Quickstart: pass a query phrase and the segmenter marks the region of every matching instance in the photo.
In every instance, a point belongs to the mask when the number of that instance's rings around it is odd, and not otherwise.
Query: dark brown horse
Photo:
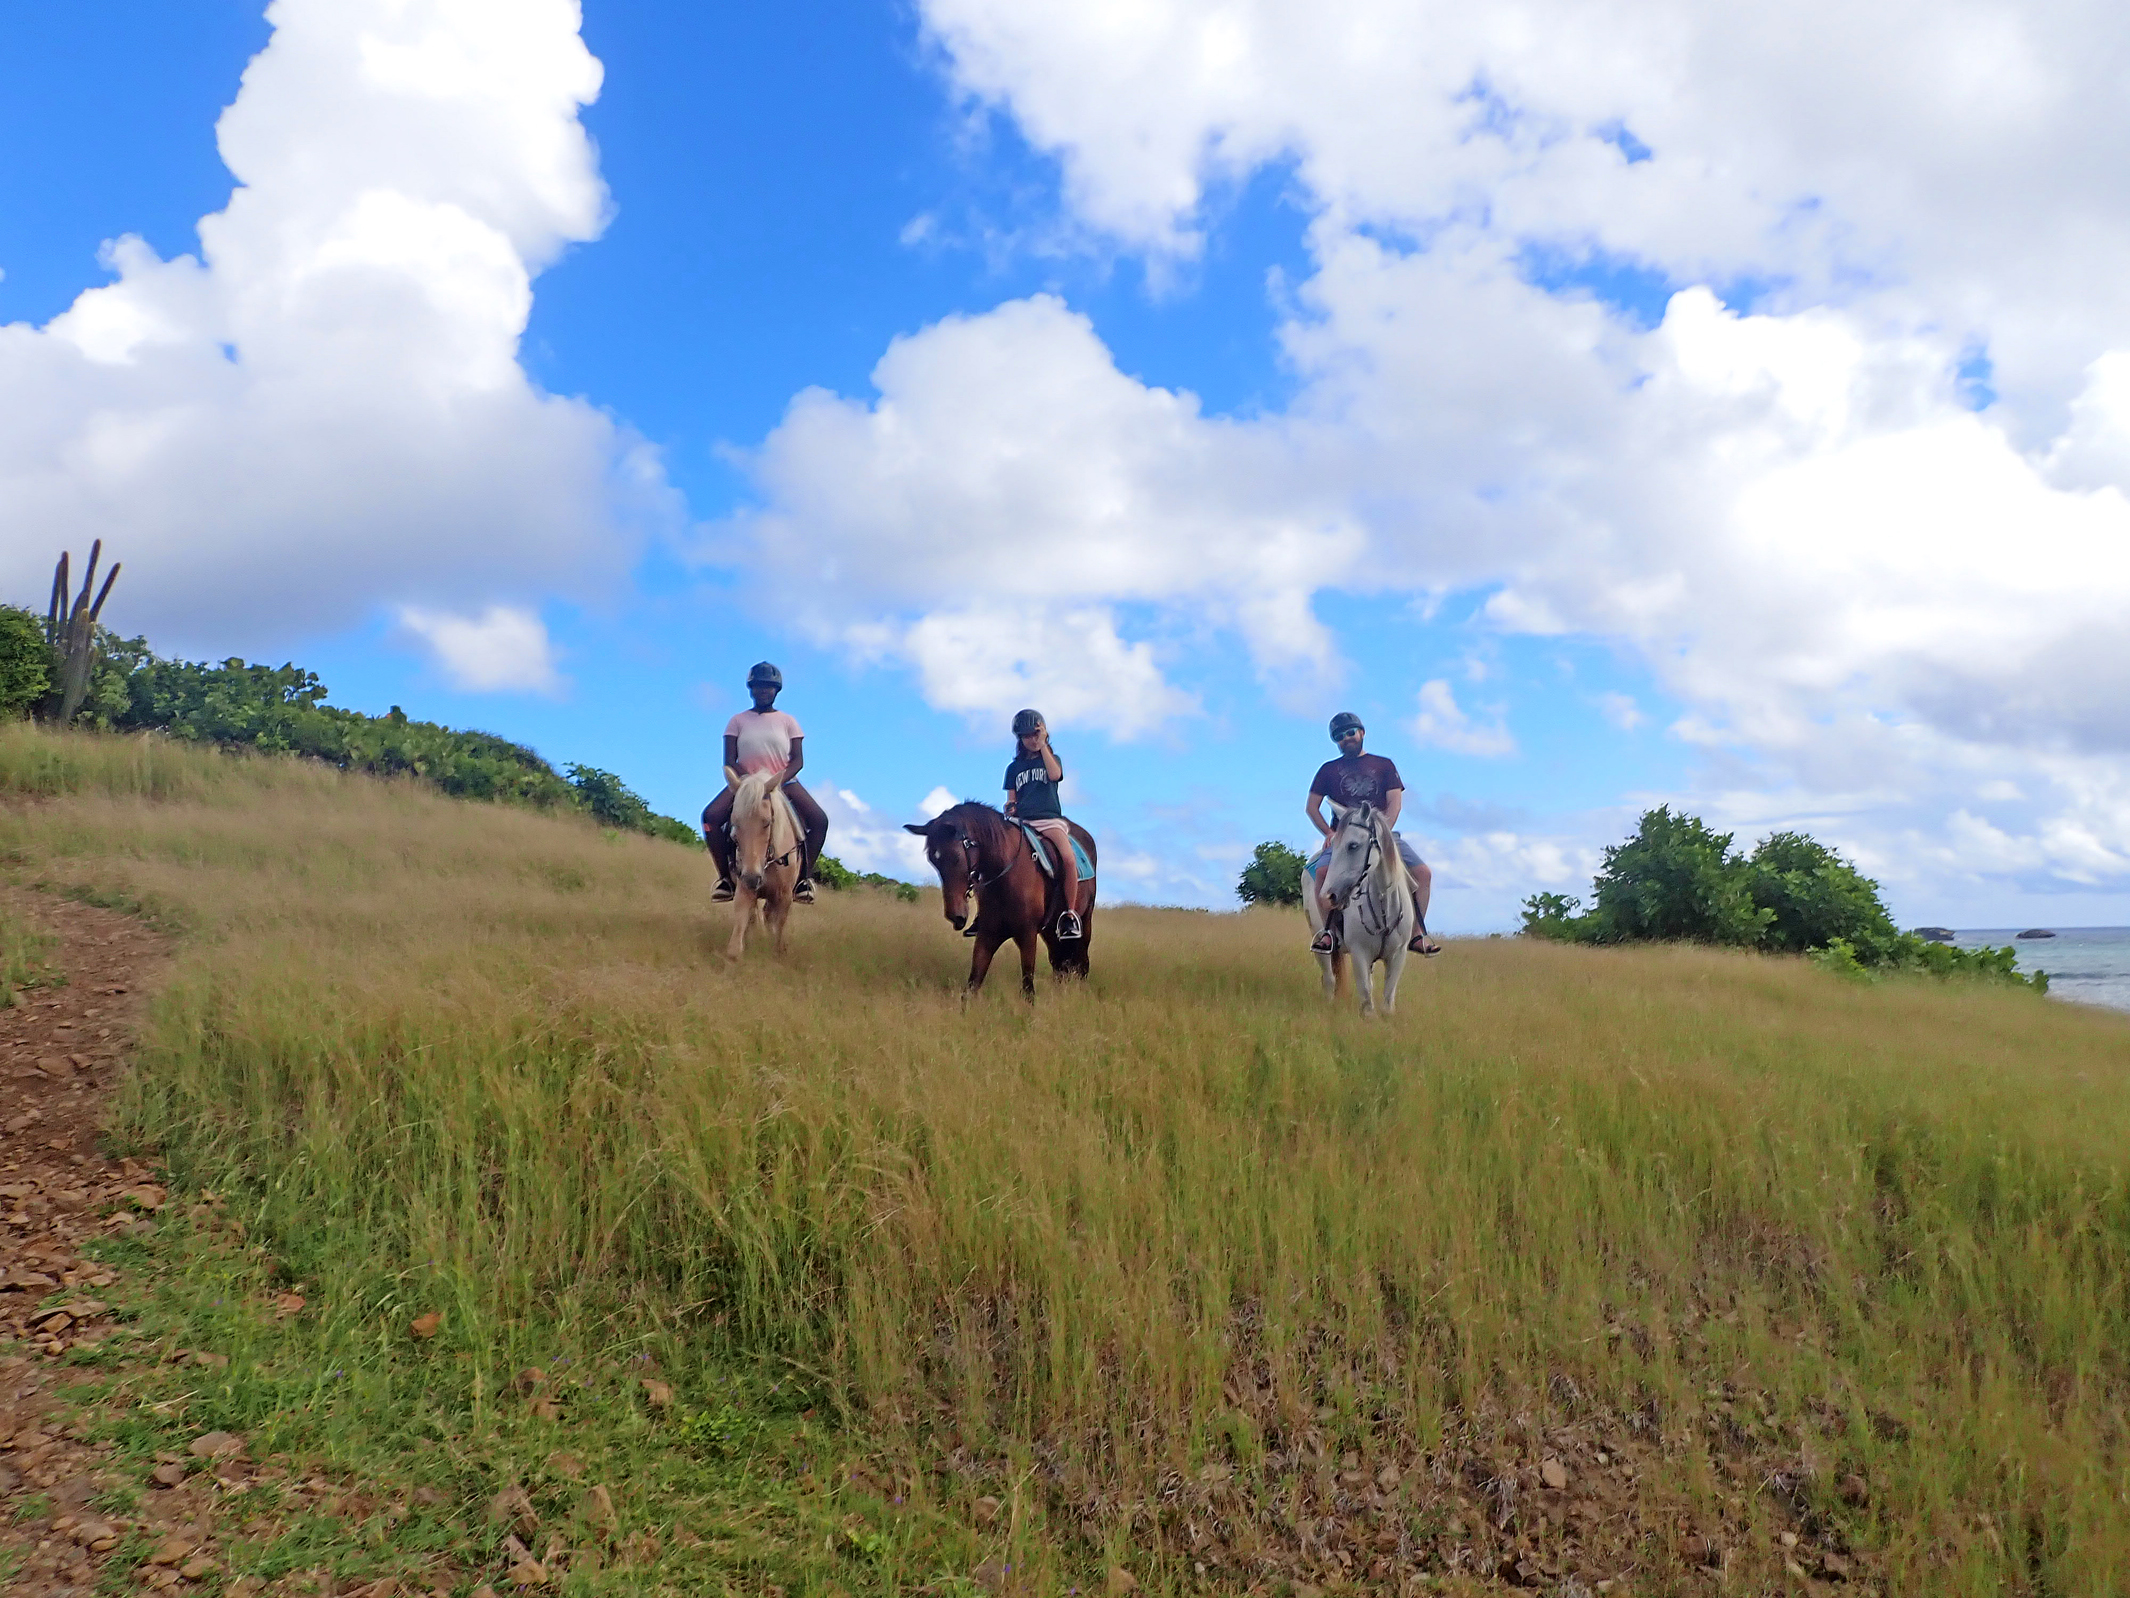
[[[1020,948],[1023,996],[1033,999],[1037,935],[1046,942],[1054,975],[1084,977],[1088,974],[1096,890],[1093,871],[1081,877],[1077,894],[1083,937],[1059,942],[1054,929],[1062,897],[1056,877],[1044,873],[1036,862],[1029,839],[1020,826],[990,806],[970,800],[949,809],[925,825],[907,824],[905,829],[926,839],[926,854],[941,877],[945,918],[958,931],[968,923],[973,895],[977,926],[966,993],[980,989],[998,949],[1010,940]],[[1091,866],[1097,861],[1093,837],[1075,823],[1070,832],[1082,843]]]

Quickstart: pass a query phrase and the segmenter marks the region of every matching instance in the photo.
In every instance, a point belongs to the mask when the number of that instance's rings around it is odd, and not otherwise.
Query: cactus
[[[46,623],[46,638],[59,662],[55,721],[64,724],[72,720],[85,696],[96,652],[96,625],[102,609],[122,566],[115,561],[91,604],[101,546],[101,539],[94,541],[80,592],[68,607],[70,552],[62,552],[56,565]]]

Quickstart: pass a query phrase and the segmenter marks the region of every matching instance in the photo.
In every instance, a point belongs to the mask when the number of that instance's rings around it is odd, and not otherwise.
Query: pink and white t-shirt
[[[788,766],[792,743],[803,736],[802,728],[794,717],[780,709],[761,712],[750,709],[732,716],[724,734],[737,740],[738,770],[748,775],[760,772],[780,773]]]

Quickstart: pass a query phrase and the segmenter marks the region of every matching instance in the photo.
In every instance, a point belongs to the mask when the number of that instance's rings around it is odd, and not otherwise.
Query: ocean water
[[[2078,928],[2057,927],[2055,938],[2019,940],[2016,935],[2022,928],[1958,930],[1953,941],[1964,948],[2011,945],[2018,950],[2018,967],[2022,972],[2047,971],[2051,997],[2130,1011],[2130,927]]]

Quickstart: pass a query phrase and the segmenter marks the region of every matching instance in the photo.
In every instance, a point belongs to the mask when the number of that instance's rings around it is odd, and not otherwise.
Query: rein
[[[967,892],[973,895],[1005,876],[1020,862],[1018,856],[1010,854],[988,877],[981,874],[981,847],[965,825],[960,840],[968,868]],[[1017,826],[1011,829],[1020,839],[1024,849],[1028,847],[1025,833]]]
[[[1353,891],[1356,902],[1354,906],[1364,929],[1374,936],[1381,937],[1393,931],[1393,921],[1382,913],[1383,907],[1376,890],[1377,858],[1383,855],[1383,844],[1373,821],[1369,828],[1369,842],[1363,857],[1360,877]]]
[[[765,857],[764,870],[774,867],[780,868],[790,863],[794,855],[799,854],[804,842],[804,831],[796,825],[797,819],[794,814],[794,842],[782,855]],[[772,811],[769,823],[769,835],[773,840],[775,827],[775,805],[780,802],[788,807],[791,802],[779,791],[773,791],[770,796]],[[737,827],[736,818],[727,817],[726,834],[737,843]]]

